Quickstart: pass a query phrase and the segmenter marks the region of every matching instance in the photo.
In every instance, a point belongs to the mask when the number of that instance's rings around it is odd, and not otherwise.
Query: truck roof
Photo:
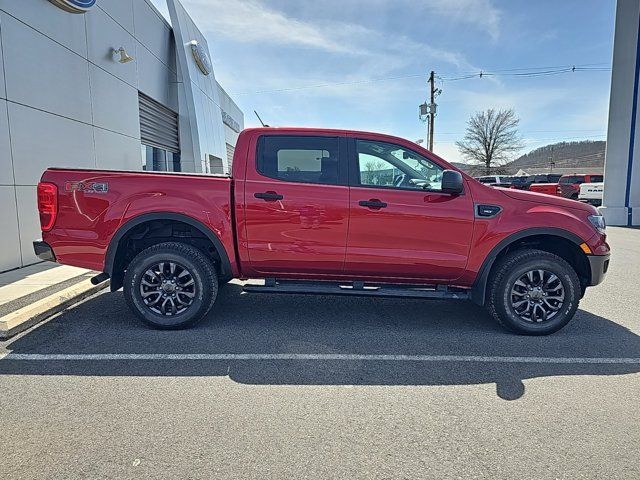
[[[334,135],[338,136],[349,135],[361,135],[389,142],[403,144],[410,144],[414,149],[426,151],[431,156],[440,162],[444,163],[445,167],[451,169],[459,171],[466,177],[471,178],[468,174],[462,171],[443,158],[419,144],[405,138],[383,133],[357,130],[307,127],[293,127],[289,126],[281,127],[276,127],[269,126],[265,127],[252,127],[244,129],[240,134],[249,133],[267,134],[270,133],[285,134],[289,133],[294,134],[325,135]]]

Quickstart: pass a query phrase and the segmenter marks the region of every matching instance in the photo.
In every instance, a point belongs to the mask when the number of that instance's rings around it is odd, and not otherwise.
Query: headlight
[[[590,222],[598,232],[604,235],[606,232],[606,226],[604,218],[602,215],[592,215],[587,218]]]

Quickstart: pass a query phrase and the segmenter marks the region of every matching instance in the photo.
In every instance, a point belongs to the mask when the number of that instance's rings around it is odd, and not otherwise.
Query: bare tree
[[[485,111],[475,113],[468,121],[464,139],[456,142],[462,156],[472,162],[484,165],[485,174],[491,173],[491,168],[508,162],[523,146],[522,142],[517,129],[519,121],[513,109],[489,109]]]
[[[368,184],[376,184],[380,181],[376,174],[377,172],[379,176],[381,170],[385,169],[385,163],[381,160],[370,160],[365,163],[364,167],[367,173],[366,180]]]

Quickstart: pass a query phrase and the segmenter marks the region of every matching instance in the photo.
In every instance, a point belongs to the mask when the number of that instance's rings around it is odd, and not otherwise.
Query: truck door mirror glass
[[[450,170],[443,170],[442,177],[441,192],[456,195],[463,193],[463,180],[462,175],[458,171]]]

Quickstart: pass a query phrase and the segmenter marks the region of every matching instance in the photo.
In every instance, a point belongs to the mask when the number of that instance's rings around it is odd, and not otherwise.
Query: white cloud
[[[491,0],[426,0],[423,4],[423,9],[431,12],[435,15],[441,16],[453,21],[464,23],[475,26],[485,31],[491,36],[493,40],[497,40],[500,33],[500,24],[502,13],[493,4]]]
[[[183,0],[184,5],[203,31],[228,38],[238,43],[257,43],[265,45],[289,46],[316,49],[332,54],[345,54],[369,58],[388,71],[405,65],[410,61],[415,62],[416,58],[433,58],[453,65],[459,68],[470,68],[469,63],[458,53],[449,51],[414,41],[404,36],[373,30],[358,24],[339,21],[318,20],[311,22],[300,20],[268,7],[256,0],[237,0],[230,5],[228,0]],[[154,0],[159,7],[162,0]]]
[[[287,16],[283,13],[269,8],[254,0],[240,0],[232,2],[228,0],[183,0],[184,5],[203,31],[211,31],[239,42],[256,42],[281,45],[294,45],[318,49],[330,52],[357,53],[353,46],[346,42],[342,42],[336,36],[317,25],[301,21]],[[353,26],[346,24],[335,25],[345,30],[340,37],[348,36]]]

